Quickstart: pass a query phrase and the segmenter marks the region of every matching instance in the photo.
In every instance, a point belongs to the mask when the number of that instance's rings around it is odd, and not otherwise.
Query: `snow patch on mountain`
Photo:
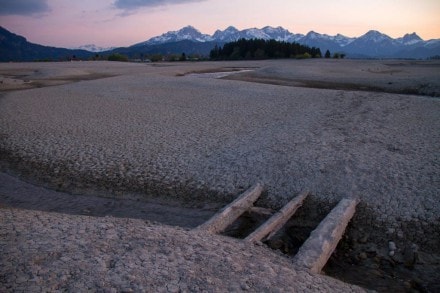
[[[383,34],[378,31],[374,30],[370,30],[365,34],[358,38],[356,39],[370,42],[375,43],[380,43],[384,41],[391,41],[392,39],[392,38],[385,34]]]
[[[406,34],[401,38],[395,40],[404,45],[409,45],[407,46],[413,45],[424,41],[414,32],[415,33],[410,34]]]
[[[82,45],[78,47],[72,48],[70,49],[76,49],[85,50],[91,52],[102,52],[111,50],[115,48],[116,47],[103,47],[97,46],[93,44],[85,44],[87,45]]]
[[[161,44],[186,40],[190,40],[198,42],[206,42],[214,40],[210,35],[203,34],[192,26],[187,26],[177,31],[171,31],[150,39],[148,41],[137,44],[138,45],[150,45]]]

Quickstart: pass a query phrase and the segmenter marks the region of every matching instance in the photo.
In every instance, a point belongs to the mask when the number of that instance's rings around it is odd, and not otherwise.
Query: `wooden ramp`
[[[224,231],[227,227],[240,217],[246,211],[253,206],[254,202],[258,199],[261,194],[263,190],[263,186],[261,184],[257,183],[241,195],[235,200],[213,216],[211,219],[196,228],[198,230],[202,230],[206,231],[210,233],[220,233]]]
[[[300,195],[294,198],[279,211],[275,214],[255,231],[245,238],[245,241],[255,242],[265,240],[270,240],[284,225],[293,215],[296,211],[302,204],[305,199],[309,194],[309,192],[305,192]]]
[[[253,206],[263,190],[263,186],[261,184],[257,183],[241,195],[235,200],[213,216],[213,217],[206,222],[196,228],[196,230],[203,230],[212,233],[221,233],[244,213],[247,211],[257,210],[258,208]],[[254,242],[271,239],[284,225],[293,215],[303,202],[308,195],[308,192],[304,192],[290,201],[286,205],[252,233],[244,239],[245,241]]]
[[[339,203],[326,217],[311,234],[309,238],[304,243],[300,248],[298,252],[293,259],[293,263],[297,266],[308,270],[314,273],[320,273],[322,269],[325,265],[336,247],[344,232],[348,223],[354,215],[356,206],[358,203],[358,199],[342,199]]]
[[[294,266],[316,273],[320,273],[322,269],[325,265],[342,237],[349,222],[355,213],[355,209],[359,201],[356,199],[342,199],[338,204],[325,218],[310,235],[300,248],[298,252],[293,259]],[[258,210],[258,208],[253,206],[263,191],[263,186],[257,183],[224,208],[203,224],[197,227],[196,230],[202,230],[211,233],[220,233],[237,220],[241,215],[247,211]],[[302,204],[309,194],[309,192],[303,192],[289,202],[279,211],[273,215],[253,232],[246,237],[243,241],[254,242],[265,241],[269,240],[287,223]]]

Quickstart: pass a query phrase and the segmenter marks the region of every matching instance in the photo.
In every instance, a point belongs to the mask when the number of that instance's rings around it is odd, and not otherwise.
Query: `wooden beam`
[[[206,222],[196,228],[198,230],[203,230],[212,233],[219,233],[223,231],[253,205],[254,202],[258,199],[261,194],[263,190],[263,186],[261,184],[257,183],[241,195],[231,203],[225,207]]]
[[[270,217],[274,214],[274,210],[266,208],[261,207],[251,206],[248,211],[249,213],[254,214]]]
[[[295,266],[306,269],[313,273],[320,273],[336,247],[344,232],[348,223],[354,215],[356,206],[358,203],[358,199],[342,199],[338,204],[318,226],[300,248],[293,260]]]
[[[256,230],[245,238],[245,241],[254,242],[260,241],[266,238],[267,240],[273,237],[285,224],[302,204],[305,199],[309,194],[309,192],[304,192],[293,199],[289,202],[279,211],[275,214],[263,224]]]

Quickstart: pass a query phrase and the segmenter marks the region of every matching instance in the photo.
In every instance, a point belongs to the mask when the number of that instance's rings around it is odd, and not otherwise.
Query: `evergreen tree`
[[[329,50],[326,50],[325,54],[325,58],[330,58],[331,56],[331,54]]]
[[[248,40],[244,39],[240,39],[236,41],[224,44],[222,48],[216,45],[210,53],[210,58],[213,60],[247,60],[262,59],[285,58],[321,58],[321,52],[319,48],[310,47],[296,43],[281,42],[274,40],[252,39]]]

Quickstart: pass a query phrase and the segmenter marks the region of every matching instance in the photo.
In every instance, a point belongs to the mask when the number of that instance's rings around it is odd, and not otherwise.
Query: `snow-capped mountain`
[[[374,30],[370,30],[365,34],[357,38],[343,48],[349,52],[355,52],[360,56],[364,55],[367,56],[371,55],[376,56],[391,56],[399,50],[398,42],[387,35],[386,35]]]
[[[308,46],[320,48],[323,54],[327,49],[332,53],[338,52],[344,53],[349,57],[390,58],[426,58],[431,56],[440,55],[440,39],[425,41],[420,38],[416,33],[407,34],[400,38],[394,39],[387,35],[375,30],[371,30],[359,37],[348,37],[341,34],[337,34],[333,36],[312,31],[305,35],[301,34],[295,34],[282,27],[274,27],[268,26],[261,28],[251,28],[239,30],[231,25],[224,30],[218,30],[212,35],[204,34],[190,25],[179,30],[168,32],[131,47],[156,46],[184,41],[194,42],[194,46],[203,42],[205,47],[210,43],[221,45],[227,42],[235,41],[242,38],[249,39],[274,39],[278,41],[293,42],[297,42]]]
[[[213,40],[213,38],[207,34],[203,34],[198,30],[191,26],[187,26],[177,31],[171,31],[150,39],[148,41],[137,44],[134,46],[151,45],[156,45],[161,44],[181,41],[185,40],[189,40],[197,42],[208,42]]]
[[[224,31],[218,30],[212,36],[214,40],[222,42],[229,42],[234,41],[240,38],[240,31],[234,27],[232,26],[227,27]]]
[[[339,51],[354,40],[354,38],[351,38],[338,34],[335,36],[331,36],[326,34],[322,34],[312,31],[309,32],[309,33],[302,37],[296,40],[298,42],[305,45],[313,47],[317,47],[321,49],[322,53],[328,50],[332,52]]]
[[[86,44],[88,45],[84,45],[71,49],[76,49],[85,50],[91,52],[99,52],[108,51],[113,49],[116,47],[100,47],[93,44]]]
[[[343,47],[349,44],[356,39],[354,38],[348,37],[341,34],[337,34],[336,36],[330,36],[330,40],[331,39],[342,47]]]
[[[281,27],[274,28],[269,26],[267,26],[261,29],[251,28],[240,31],[234,27],[230,26],[223,31],[217,30],[212,37],[214,41],[221,41],[226,42],[235,41],[242,38],[249,39],[266,39],[264,40],[274,39],[278,41],[289,41],[294,35],[287,30]]]
[[[355,40],[361,41],[359,40],[361,40],[364,42],[378,43],[387,42],[391,42],[392,40],[392,38],[387,35],[375,30],[370,30],[365,34]]]
[[[253,39],[258,38],[290,42],[295,42],[313,47],[320,48],[322,55],[327,49],[332,53],[344,53],[349,58],[409,58],[424,59],[433,57],[440,58],[440,39],[424,40],[415,33],[407,34],[399,38],[392,38],[378,31],[370,31],[360,37],[352,38],[337,34],[333,36],[312,31],[305,35],[292,33],[281,27],[273,27],[267,26],[261,29],[255,28],[239,30],[231,25],[224,30],[218,30],[212,35],[203,34],[192,26],[188,26],[176,31],[172,31],[131,46],[123,48],[104,48],[93,45],[85,45],[76,50],[50,47],[31,43],[21,36],[12,33],[0,26],[0,61],[29,61],[45,59],[56,60],[68,60],[73,57],[86,59],[94,56],[96,51],[103,54],[120,53],[126,55],[130,58],[139,58],[143,56],[158,54],[172,55],[184,53],[188,55],[209,56],[211,50],[216,46],[222,46],[227,42],[235,41],[241,38]]]
[[[279,26],[275,28],[273,27],[267,26],[262,29],[262,30],[269,38],[270,39],[274,39],[278,41],[289,41],[293,40],[299,36],[303,36],[301,35],[295,35],[286,29],[283,28]]]
[[[205,34],[203,34],[192,26],[187,26],[177,31],[171,31],[138,44],[135,46],[148,45],[155,45],[185,40],[189,40],[197,42],[209,42],[213,41],[218,42],[228,42],[235,41],[242,38],[249,39],[266,39],[264,40],[274,39],[278,41],[287,41],[291,42],[299,39],[304,36],[300,34],[294,34],[281,27],[273,27],[267,26],[261,29],[256,28],[252,28],[241,30],[241,31],[231,25],[224,30],[217,30],[212,36]]]
[[[396,39],[396,41],[403,45],[413,45],[424,41],[414,32],[415,33],[410,34],[406,34],[401,38]]]

